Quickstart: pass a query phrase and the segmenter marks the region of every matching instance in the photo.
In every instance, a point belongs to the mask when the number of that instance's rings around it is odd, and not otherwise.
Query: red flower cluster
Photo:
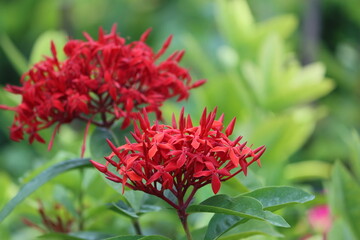
[[[232,142],[228,137],[232,134],[235,123],[235,117],[223,132],[223,124],[224,114],[216,121],[216,109],[208,114],[205,109],[202,115],[199,126],[194,127],[190,116],[184,117],[184,109],[181,110],[178,125],[173,115],[172,126],[159,124],[158,121],[151,127],[146,114],[138,118],[140,130],[135,122],[132,135],[137,143],[131,143],[127,138],[124,146],[116,147],[109,140],[108,142],[113,152],[104,159],[108,160],[105,165],[92,161],[93,165],[111,181],[117,182],[134,190],[139,190],[160,197],[177,209],[185,209],[198,189],[210,183],[215,194],[220,190],[221,182],[227,180],[241,172],[247,173],[247,167],[255,161],[261,164],[259,159],[265,150],[264,145],[254,150],[246,146],[246,142],[239,144],[242,137],[238,137]],[[178,203],[174,203],[164,195],[164,190],[169,190],[178,199]],[[185,194],[189,188],[193,188],[187,200],[184,200]]]
[[[165,100],[178,95],[178,101],[188,98],[189,89],[202,85],[205,81],[201,80],[191,85],[191,78],[187,70],[178,65],[185,51],[176,51],[164,61],[156,65],[156,62],[169,46],[172,36],[166,40],[159,52],[155,53],[145,42],[150,32],[150,28],[141,36],[140,40],[126,44],[125,39],[116,34],[115,24],[110,34],[105,34],[100,27],[98,40],[93,39],[85,32],[86,41],[78,40],[70,40],[63,49],[68,59],[62,62],[58,60],[56,50],[53,42],[51,46],[52,56],[36,64],[21,77],[22,87],[8,85],[5,89],[12,93],[22,95],[22,103],[16,107],[0,106],[3,109],[11,110],[16,112],[13,124],[11,128],[11,139],[17,141],[22,140],[24,133],[29,134],[30,144],[34,141],[45,142],[38,132],[57,123],[53,137],[62,123],[70,123],[73,119],[79,119],[99,126],[109,128],[117,119],[123,119],[122,128],[127,127],[139,111],[155,112],[158,119],[161,119],[160,107]]]

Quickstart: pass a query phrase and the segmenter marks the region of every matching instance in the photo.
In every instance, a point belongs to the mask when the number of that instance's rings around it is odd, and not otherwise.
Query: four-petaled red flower
[[[139,190],[160,197],[177,209],[185,209],[198,189],[210,183],[215,194],[219,191],[222,181],[226,181],[242,171],[246,175],[248,166],[256,161],[260,164],[260,157],[265,151],[264,145],[253,150],[246,146],[246,142],[240,143],[242,137],[238,137],[233,141],[228,138],[233,132],[235,121],[235,117],[223,132],[224,127],[223,122],[224,114],[216,121],[216,109],[208,114],[205,108],[198,126],[193,126],[190,114],[185,118],[183,108],[177,123],[173,114],[172,125],[163,125],[156,122],[151,127],[146,113],[139,115],[138,120],[140,127],[135,123],[132,135],[136,142],[132,143],[126,138],[126,144],[118,147],[114,146],[112,142],[107,140],[113,152],[104,159],[108,160],[105,165],[91,160],[93,165],[109,179],[115,182],[119,182],[133,190]],[[171,201],[165,193],[165,189],[169,191],[177,198],[177,202]],[[185,201],[185,195],[188,189],[192,190]]]
[[[201,85],[206,81],[202,80],[191,84],[191,78],[187,70],[178,65],[185,51],[177,51],[172,54],[164,61],[156,63],[159,58],[166,51],[171,41],[172,35],[166,40],[159,52],[155,53],[145,42],[150,32],[150,28],[141,36],[140,40],[126,44],[125,39],[116,34],[116,26],[114,25],[110,34],[105,34],[100,27],[98,40],[93,39],[85,32],[86,41],[78,40],[70,40],[63,49],[67,57],[64,61],[58,60],[55,45],[51,43],[52,56],[36,64],[27,72],[21,78],[22,87],[7,85],[5,89],[12,93],[22,95],[22,102],[16,107],[0,106],[0,108],[15,111],[14,121],[11,127],[11,139],[17,141],[24,139],[24,133],[28,134],[30,143],[34,141],[45,142],[38,132],[55,124],[54,137],[61,124],[68,123],[75,119],[79,119],[98,126],[110,128],[117,119],[123,119],[122,128],[126,128],[137,115],[138,111],[156,112],[157,119],[161,119],[161,112],[160,108],[165,100],[177,96],[179,101],[188,98],[190,89]],[[49,147],[52,144],[52,137]]]

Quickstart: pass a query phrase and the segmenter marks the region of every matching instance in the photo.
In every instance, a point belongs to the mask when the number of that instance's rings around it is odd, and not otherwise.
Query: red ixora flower
[[[177,96],[179,101],[185,99],[189,96],[189,90],[203,84],[205,79],[191,84],[191,78],[187,70],[178,65],[185,51],[177,51],[172,54],[164,61],[156,63],[166,50],[171,42],[172,36],[167,39],[159,51],[155,52],[145,42],[151,30],[147,30],[139,40],[126,44],[125,39],[116,34],[116,25],[114,25],[110,33],[106,35],[100,27],[97,41],[93,39],[85,32],[86,41],[78,40],[70,40],[63,49],[67,57],[64,61],[58,60],[55,45],[51,43],[52,56],[36,64],[21,77],[21,86],[6,85],[5,89],[12,93],[22,95],[22,102],[16,107],[12,107],[1,105],[0,108],[15,111],[14,121],[11,127],[11,139],[17,141],[24,139],[24,133],[28,134],[30,143],[34,141],[45,142],[38,132],[55,124],[54,133],[49,145],[50,149],[54,137],[61,124],[68,123],[75,119],[79,119],[99,126],[109,128],[117,119],[123,119],[122,128],[126,128],[139,111],[156,112],[157,119],[161,119],[161,112],[160,108],[165,100]]]
[[[223,133],[224,127],[223,123],[224,115],[215,121],[216,109],[208,114],[205,108],[198,127],[193,125],[190,115],[184,116],[183,108],[177,123],[173,114],[172,126],[160,124],[156,121],[151,127],[146,114],[139,115],[138,121],[141,128],[135,123],[132,135],[136,142],[132,143],[126,138],[126,144],[118,147],[114,146],[112,142],[107,140],[113,152],[104,159],[108,162],[104,165],[91,160],[93,165],[111,181],[117,182],[134,190],[139,190],[160,197],[177,209],[186,209],[197,190],[208,184],[212,184],[212,189],[215,194],[219,191],[222,181],[226,181],[241,172],[247,175],[247,167],[255,161],[260,165],[260,158],[265,150],[264,145],[253,150],[247,146],[245,142],[240,144],[241,135],[233,141],[228,138],[233,132],[235,121],[235,117],[229,124]],[[165,189],[169,191],[178,199],[177,203],[171,201],[165,193]],[[192,189],[190,194],[185,196],[188,189]]]

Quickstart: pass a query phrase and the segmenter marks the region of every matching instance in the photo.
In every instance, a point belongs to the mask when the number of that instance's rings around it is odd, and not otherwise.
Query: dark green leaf
[[[140,240],[170,240],[172,239],[162,236],[157,235],[154,235],[150,236],[146,236],[139,239]]]
[[[140,235],[134,236],[129,235],[127,236],[120,236],[109,238],[103,239],[106,240],[171,240],[171,239],[166,237],[157,235],[145,236],[138,236]]]
[[[314,199],[314,195],[308,193],[298,188],[290,187],[282,186],[284,187],[268,187],[257,189],[253,191],[240,195],[243,196],[248,196],[256,199],[261,202],[265,210],[274,211],[282,208],[287,206],[306,202]]]
[[[105,128],[97,127],[96,127],[94,131],[92,133],[90,139],[90,152],[92,159],[103,159],[104,156],[108,156],[112,151],[107,142],[106,139],[107,139],[111,140],[116,146],[116,140],[114,140],[114,136],[110,129]]]
[[[207,231],[204,240],[211,240],[219,238],[220,236],[234,227],[239,224],[247,221],[249,219],[247,219],[237,216],[222,214],[215,214],[211,219],[208,225]]]
[[[233,198],[229,196],[225,195],[216,195],[204,201],[198,205],[193,205],[188,208],[187,212],[208,212],[225,214],[237,216],[243,218],[263,220],[268,222],[274,225],[282,227],[290,227],[283,218],[268,211],[264,211],[261,202],[254,198],[246,196],[240,196]],[[233,221],[233,219],[230,220]]]
[[[232,229],[219,239],[224,240],[236,240],[248,237],[255,235],[261,235],[279,237],[283,237],[283,235],[276,231],[276,230],[273,226],[266,222],[252,219],[242,224],[238,225]]]
[[[151,205],[150,205],[145,204],[141,206],[140,211],[136,214],[142,215],[140,214],[144,214],[150,212],[156,212],[162,210],[163,208],[159,206]]]
[[[243,217],[245,218],[264,219],[265,215],[263,208],[260,202],[253,198],[249,197],[241,196],[236,198],[232,198],[229,196],[221,194],[222,195],[217,195],[209,198],[198,205],[191,205],[186,211],[190,213],[197,212],[204,212],[221,213]]]
[[[135,235],[128,235],[124,236],[119,236],[103,239],[106,240],[137,240],[142,238],[144,236],[139,235],[133,236]]]
[[[100,240],[114,236],[111,234],[99,232],[72,232],[74,233],[69,233],[68,235],[73,237],[77,237],[86,240]]]
[[[112,202],[111,207],[110,209],[118,213],[119,213],[124,216],[128,217],[132,219],[135,219],[139,217],[135,212],[133,208],[131,208],[128,204],[123,201],[117,201],[119,202],[113,203]]]
[[[22,186],[22,187],[15,197],[7,203],[0,213],[0,222],[4,220],[12,211],[16,206],[32,193],[39,188],[44,184],[59,174],[67,171],[73,169],[78,168],[87,167],[91,166],[89,159],[75,159],[56,164],[47,169],[38,175],[26,184]]]

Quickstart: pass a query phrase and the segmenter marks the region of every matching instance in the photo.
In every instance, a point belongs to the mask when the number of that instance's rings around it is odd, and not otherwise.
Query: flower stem
[[[84,203],[84,194],[83,187],[84,169],[82,168],[79,169],[80,173],[80,176],[81,180],[79,192],[78,196],[79,206],[78,214],[79,220],[78,227],[79,231],[83,231],[84,229],[84,220],[83,213],[85,208]]]
[[[192,237],[188,227],[187,219],[188,215],[185,211],[186,210],[178,210],[178,215],[182,224],[184,230],[186,234],[186,236],[188,240],[192,240]]]
[[[140,226],[138,219],[134,219],[132,222],[134,228],[137,235],[142,235],[141,227]]]

